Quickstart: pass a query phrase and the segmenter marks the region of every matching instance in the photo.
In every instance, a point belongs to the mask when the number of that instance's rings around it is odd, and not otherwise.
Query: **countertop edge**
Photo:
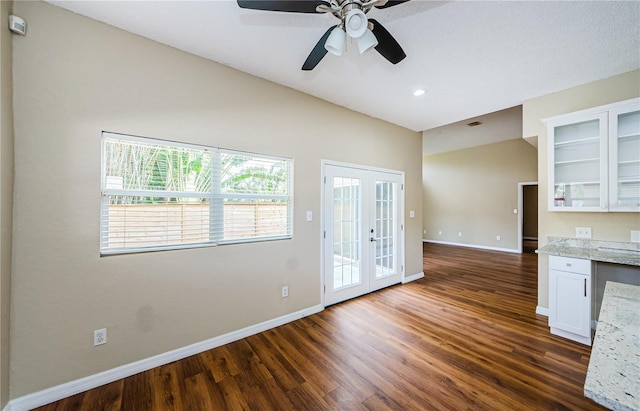
[[[591,260],[594,261],[612,263],[635,266],[640,266],[640,256],[636,257],[615,252],[607,252],[591,248],[573,247],[561,246],[550,244],[536,250],[537,254],[553,255],[558,256]]]

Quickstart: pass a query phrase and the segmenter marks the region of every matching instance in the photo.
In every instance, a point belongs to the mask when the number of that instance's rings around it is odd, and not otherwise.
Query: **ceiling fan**
[[[403,3],[410,0],[268,0],[237,0],[238,5],[242,8],[258,10],[303,13],[330,13],[340,20],[340,23],[329,28],[320,39],[311,52],[302,66],[302,70],[313,70],[328,52],[340,56],[345,52],[345,43],[347,35],[356,40],[360,54],[373,48],[391,63],[396,64],[403,60],[406,56],[402,48],[389,32],[377,21],[373,19],[367,19],[366,14],[374,7],[382,9]]]

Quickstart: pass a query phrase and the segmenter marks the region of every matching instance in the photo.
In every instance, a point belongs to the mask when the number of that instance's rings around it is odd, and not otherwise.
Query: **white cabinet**
[[[640,99],[634,99],[542,120],[548,125],[549,147],[548,155],[549,165],[549,211],[640,211]]]
[[[555,256],[549,256],[549,324],[551,333],[591,346],[591,282],[592,262],[588,260]]]
[[[640,109],[638,101],[610,110],[609,135],[609,211],[640,211]]]
[[[606,208],[607,194],[607,146],[606,142],[607,128],[607,113],[598,113],[559,118],[549,124],[549,175],[550,199],[549,208],[555,210],[570,210],[601,211]]]

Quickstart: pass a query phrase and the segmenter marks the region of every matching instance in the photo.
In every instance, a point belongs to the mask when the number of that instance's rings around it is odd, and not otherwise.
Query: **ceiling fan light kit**
[[[368,22],[366,17],[364,13],[361,9],[353,8],[347,14],[345,18],[345,26],[348,33],[350,37],[355,38],[359,38],[364,34],[367,29]]]
[[[336,26],[332,31],[325,43],[324,48],[330,53],[337,56],[340,56],[345,52],[346,34],[340,26]]]
[[[258,10],[303,13],[330,13],[340,20],[339,24],[327,30],[313,49],[302,66],[302,70],[312,70],[328,52],[340,57],[345,52],[346,34],[357,41],[360,55],[374,47],[385,59],[395,65],[407,56],[401,47],[389,32],[378,22],[372,19],[367,19],[366,14],[374,7],[380,9],[391,7],[405,2],[409,0],[263,0],[237,0],[238,5],[242,8]]]
[[[358,39],[358,48],[360,55],[367,51],[377,46],[379,42],[370,29],[366,29],[365,33]]]

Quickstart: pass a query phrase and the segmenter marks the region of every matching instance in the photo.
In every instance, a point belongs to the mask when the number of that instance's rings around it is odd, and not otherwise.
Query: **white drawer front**
[[[550,269],[576,273],[583,274],[591,274],[591,260],[580,259],[574,258],[555,256],[549,256],[549,263]]]

